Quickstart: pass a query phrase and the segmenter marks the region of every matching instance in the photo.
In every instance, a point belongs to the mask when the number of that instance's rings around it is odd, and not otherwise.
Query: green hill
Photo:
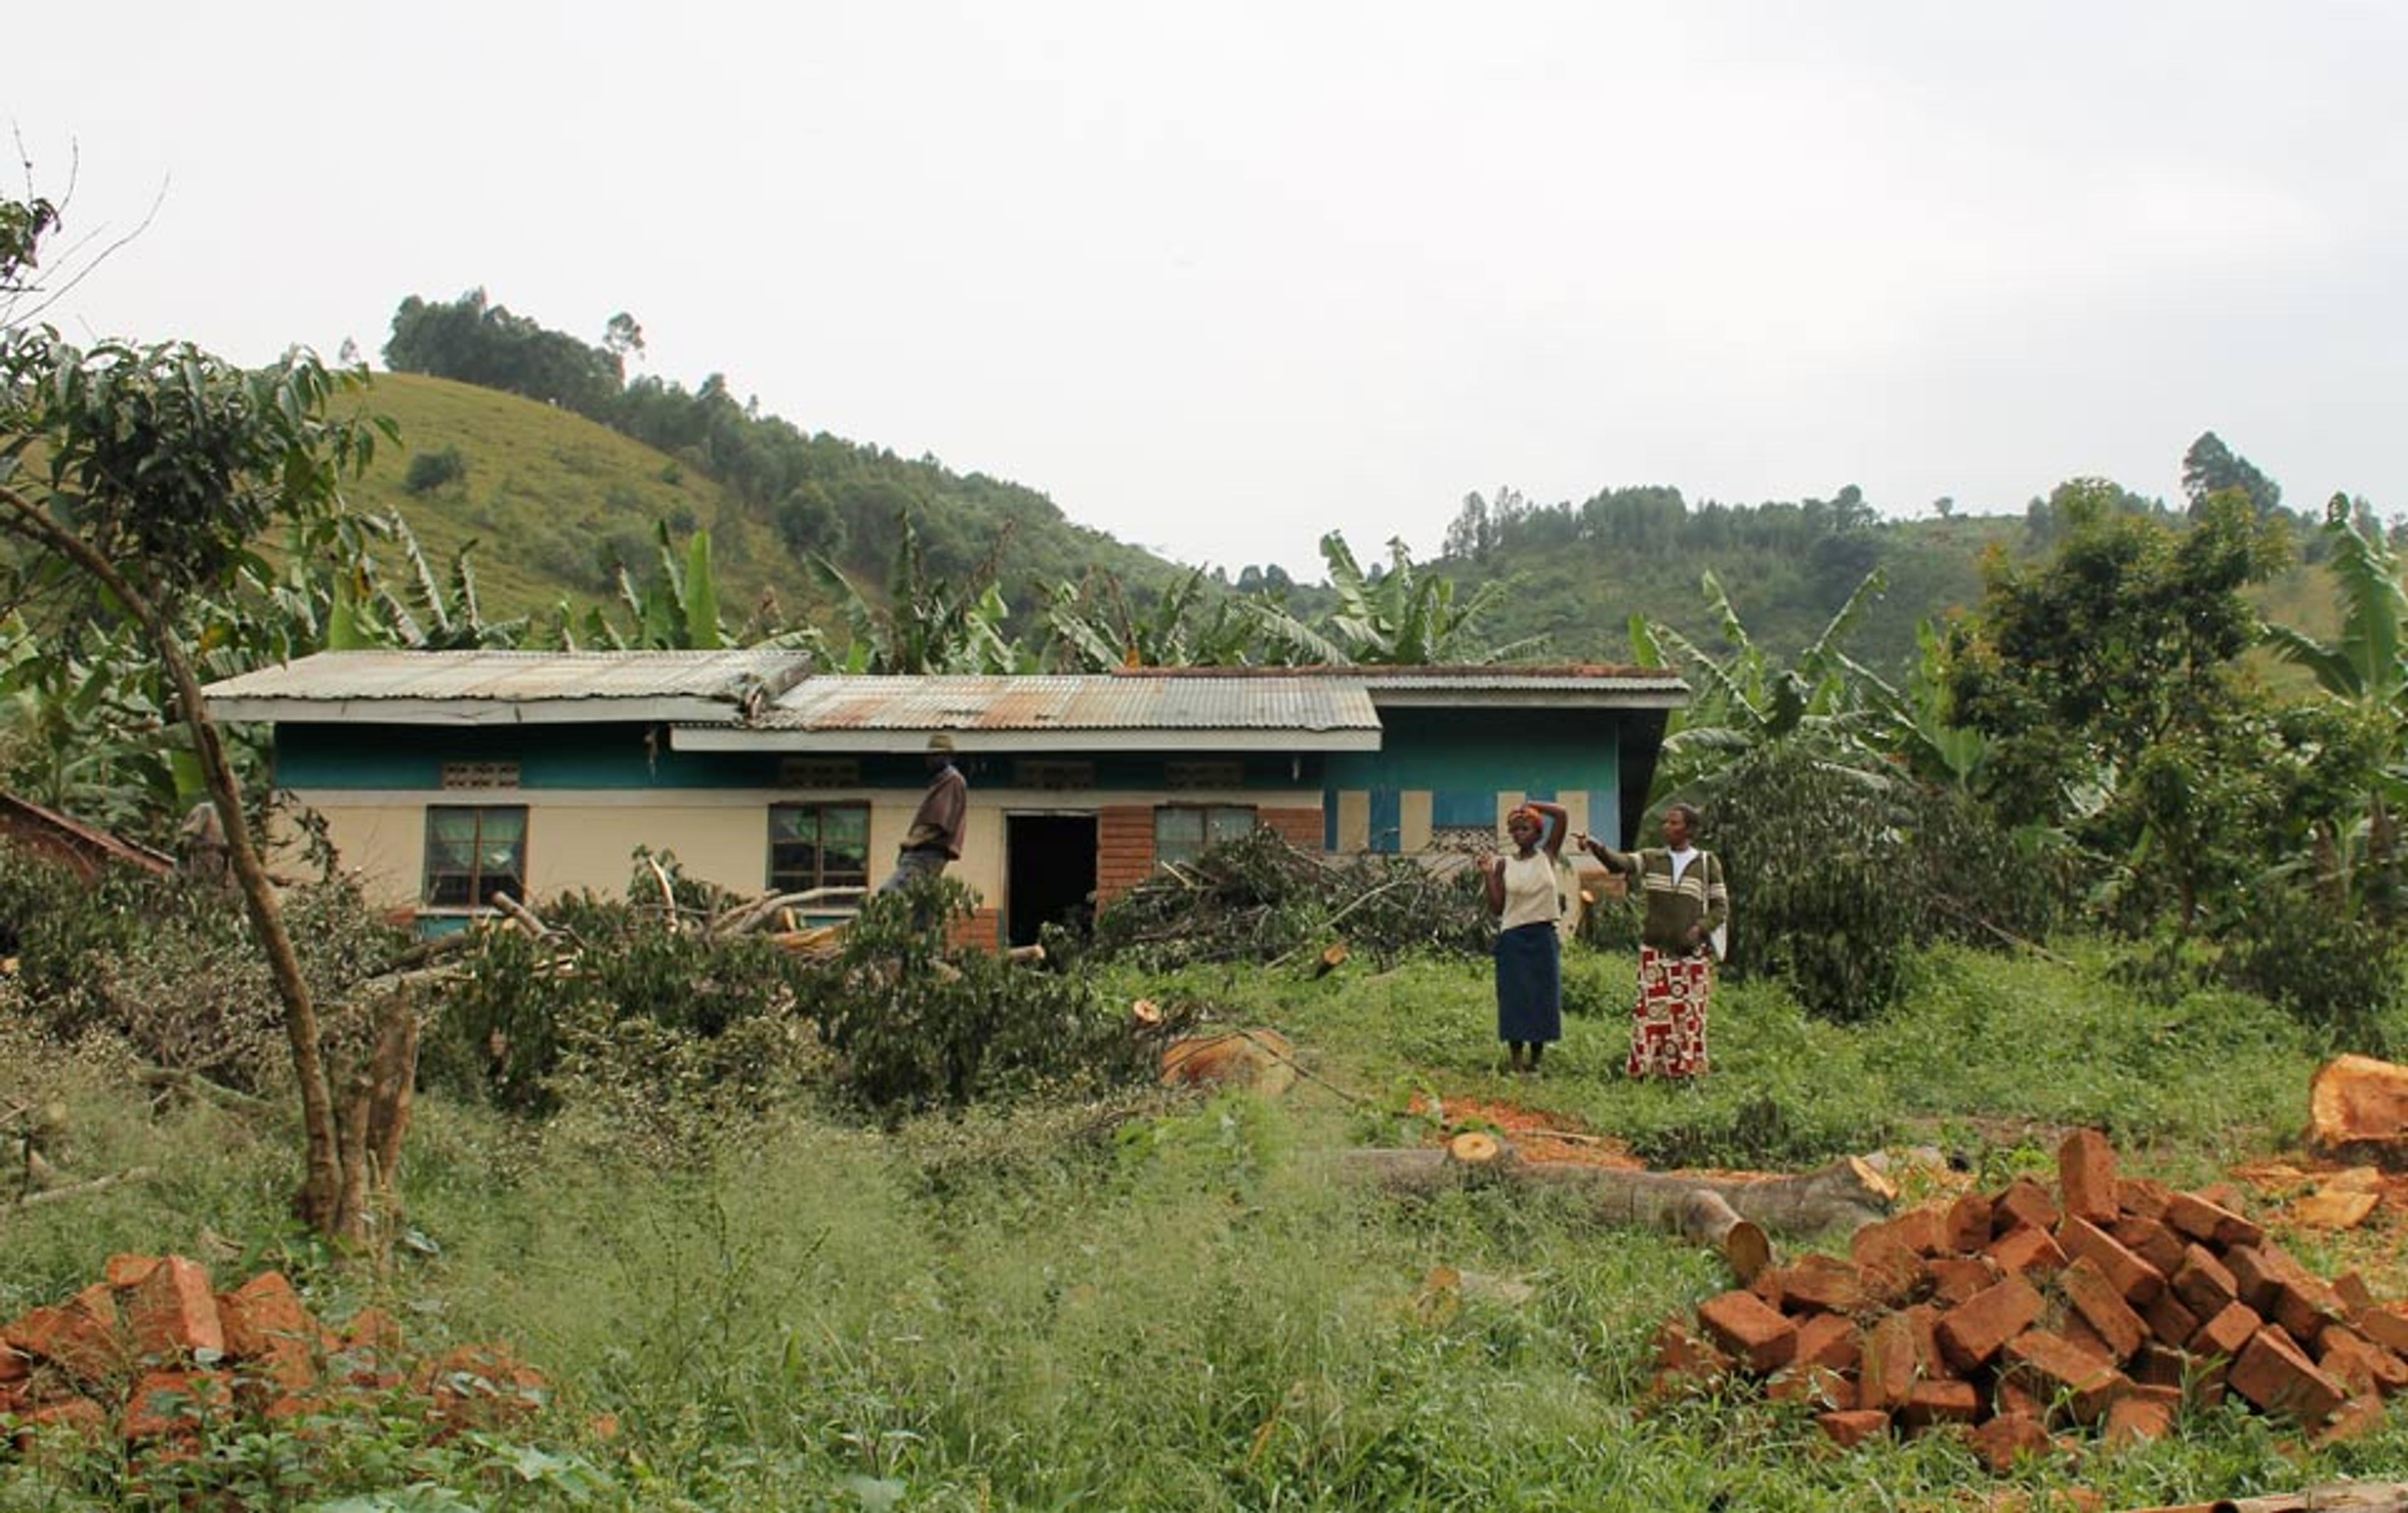
[[[806,550],[826,550],[867,592],[882,586],[892,563],[896,518],[909,511],[936,568],[956,573],[973,569],[992,554],[1016,618],[1030,613],[1043,586],[1102,567],[1142,594],[1178,570],[1159,557],[1066,520],[1049,499],[1029,489],[821,435],[801,440],[816,472],[796,488],[817,511],[815,540],[798,544],[793,521],[745,501],[712,479],[709,456],[672,456],[566,410],[492,388],[416,374],[375,374],[365,408],[394,419],[402,435],[347,492],[356,509],[399,513],[438,566],[469,541],[484,612],[492,619],[609,599],[620,562],[642,578],[654,570],[656,523],[666,522],[681,540],[697,528],[710,531],[722,600],[733,624],[768,595],[794,615],[819,617],[826,599],[803,565]],[[413,469],[421,477],[457,474],[413,491]]]

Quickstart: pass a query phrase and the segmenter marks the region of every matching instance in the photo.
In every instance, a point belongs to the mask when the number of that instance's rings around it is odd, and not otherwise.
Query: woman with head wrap
[[[1498,1037],[1508,1046],[1512,1069],[1517,1073],[1536,1073],[1546,1045],[1561,1038],[1560,940],[1556,925],[1564,904],[1557,884],[1556,860],[1567,828],[1566,811],[1554,803],[1532,800],[1511,811],[1505,825],[1513,847],[1511,855],[1486,857],[1481,861],[1490,912],[1498,917],[1499,929],[1495,950]]]
[[[1684,802],[1668,806],[1662,821],[1665,846],[1625,853],[1608,848],[1585,834],[1574,837],[1576,844],[1612,870],[1633,878],[1644,899],[1639,984],[1627,1072],[1630,1076],[1689,1077],[1707,1071],[1706,1025],[1721,929],[1729,916],[1728,894],[1718,858],[1692,844],[1701,821],[1698,810]]]

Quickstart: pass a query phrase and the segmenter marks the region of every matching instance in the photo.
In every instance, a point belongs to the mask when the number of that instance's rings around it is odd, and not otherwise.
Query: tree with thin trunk
[[[341,510],[339,480],[366,463],[381,423],[328,417],[329,407],[360,376],[333,372],[301,351],[261,371],[243,370],[186,344],[72,346],[50,326],[12,320],[14,297],[37,289],[36,253],[56,215],[43,201],[0,201],[0,530],[25,549],[14,565],[22,583],[50,585],[79,596],[72,625],[100,630],[131,625],[155,653],[227,840],[228,857],[281,1005],[303,1116],[307,1156],[297,1209],[309,1225],[339,1240],[366,1238],[371,1184],[344,1170],[345,1150],[390,1160],[391,1131],[353,1130],[343,1139],[314,1003],[251,830],[237,777],[205,705],[185,628],[196,605],[228,588],[251,556],[251,545],[273,526],[325,525]],[[392,1100],[350,1090],[355,1117]]]

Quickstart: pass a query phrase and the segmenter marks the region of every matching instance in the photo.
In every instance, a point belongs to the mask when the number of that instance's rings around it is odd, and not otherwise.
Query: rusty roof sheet
[[[205,691],[213,714],[230,720],[372,719],[471,723],[489,718],[542,719],[615,718],[659,719],[730,717],[749,693],[767,699],[804,673],[808,661],[792,651],[423,652],[378,650],[326,652],[212,684]]]
[[[1023,675],[1019,676],[819,676],[807,679],[781,697],[756,723],[760,728],[791,730],[1113,731],[1149,730],[1377,731],[1379,720],[1359,683],[1268,677],[1251,679],[1129,679],[1110,675]]]

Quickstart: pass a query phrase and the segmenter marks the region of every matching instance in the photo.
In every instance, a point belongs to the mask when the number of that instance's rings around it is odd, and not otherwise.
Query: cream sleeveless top
[[[1526,858],[1509,853],[1504,859],[1504,905],[1499,921],[1500,930],[1532,924],[1555,924],[1559,913],[1556,877],[1552,859],[1541,849]]]

